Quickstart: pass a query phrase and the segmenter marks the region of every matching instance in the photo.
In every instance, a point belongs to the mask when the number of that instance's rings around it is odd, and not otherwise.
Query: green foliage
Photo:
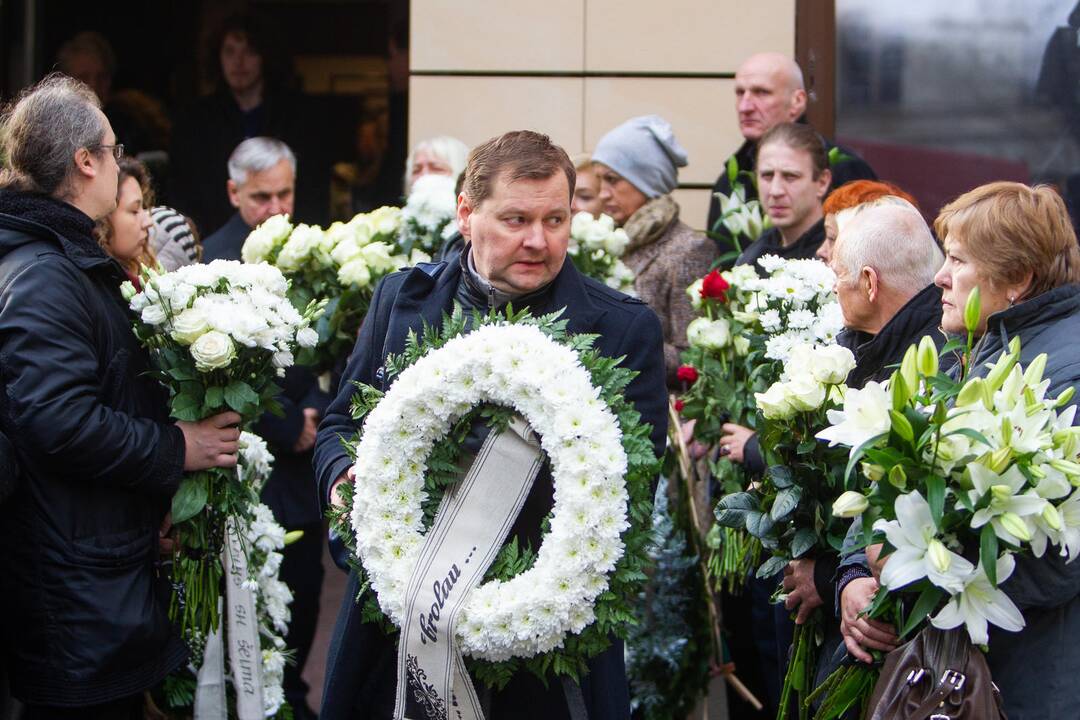
[[[511,305],[503,312],[465,314],[457,304],[451,314],[444,314],[439,326],[424,324],[419,333],[410,333],[401,353],[386,358],[385,365],[390,381],[421,358],[480,325],[498,323],[534,325],[552,339],[575,350],[604,401],[618,420],[628,461],[626,480],[629,497],[628,515],[632,526],[623,535],[625,551],[609,578],[609,590],[600,596],[594,609],[596,620],[579,634],[568,636],[562,647],[535,657],[513,659],[496,663],[467,658],[466,665],[475,679],[494,688],[503,688],[513,675],[526,670],[546,683],[560,674],[577,680],[587,672],[587,661],[609,648],[611,636],[626,638],[628,628],[634,623],[633,603],[646,577],[652,504],[650,487],[660,467],[650,440],[651,428],[623,395],[637,373],[622,366],[622,358],[605,358],[593,346],[597,336],[584,334],[570,335],[560,312],[534,317],[526,310],[515,311]],[[423,528],[430,528],[446,488],[461,479],[463,468],[462,444],[476,423],[497,430],[505,426],[512,414],[510,409],[486,405],[476,407],[456,421],[434,446],[427,460],[428,472],[425,477],[426,500],[423,505]],[[357,573],[361,583],[357,599],[363,621],[376,624],[390,636],[398,631],[379,608],[364,569],[356,558],[355,539],[349,519],[353,489],[351,483],[343,483],[345,508],[333,508],[327,513],[332,527],[349,549],[349,566]],[[533,566],[536,551],[511,540],[502,547],[484,579],[508,580]],[[353,418],[363,418],[382,398],[375,389],[361,385],[352,402]],[[360,435],[348,443],[355,447]]]

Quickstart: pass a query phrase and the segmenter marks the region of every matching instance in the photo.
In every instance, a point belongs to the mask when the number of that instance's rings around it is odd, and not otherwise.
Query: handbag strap
[[[912,720],[956,720],[943,713],[932,714],[945,700],[951,693],[962,690],[967,678],[962,672],[946,669],[933,692],[908,716]]]

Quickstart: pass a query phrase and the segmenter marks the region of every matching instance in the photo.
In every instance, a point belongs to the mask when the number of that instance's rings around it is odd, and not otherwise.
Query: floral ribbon
[[[407,589],[405,618],[399,641],[398,676],[394,720],[483,720],[482,710],[455,639],[457,620],[469,592],[480,583],[489,565],[494,561],[528,494],[543,462],[538,438],[527,423],[516,415],[506,431],[489,434],[464,479],[447,490],[425,541]]]
[[[248,582],[247,556],[241,540],[241,529],[231,515],[226,521],[225,532],[226,543],[222,553],[226,592],[224,600],[232,684],[236,695],[236,720],[263,720],[265,715],[262,682],[262,658],[254,594]],[[208,637],[202,664],[198,673],[194,712],[194,720],[225,720],[227,716],[225,696],[224,660],[222,630],[220,626],[213,635]]]

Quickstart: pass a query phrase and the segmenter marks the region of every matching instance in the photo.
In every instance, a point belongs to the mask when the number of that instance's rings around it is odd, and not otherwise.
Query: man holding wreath
[[[388,276],[377,288],[336,397],[318,430],[314,464],[322,504],[341,503],[336,489],[350,477],[351,460],[340,439],[353,437],[359,428],[349,412],[356,381],[385,391],[390,384],[385,363],[388,355],[403,352],[410,330],[419,334],[425,323],[437,327],[455,305],[484,314],[511,304],[515,311],[527,308],[534,317],[562,310],[569,334],[596,334],[595,348],[605,357],[624,358],[622,365],[638,373],[625,389],[625,398],[650,426],[653,450],[659,457],[665,444],[667,405],[661,331],[658,319],[646,305],[580,274],[567,257],[575,173],[571,159],[545,135],[517,130],[480,144],[469,156],[456,219],[468,246],[452,263],[423,265]],[[398,633],[388,636],[377,624],[363,621],[358,603],[359,577],[353,571],[331,645],[322,711],[323,718],[393,718],[398,674]],[[520,671],[499,691],[476,683],[476,693],[485,718],[628,718],[629,697],[621,643],[614,638],[609,648],[590,660],[580,684],[556,681],[545,684],[530,674]],[[509,538],[535,548],[540,545],[543,525],[555,501],[550,469],[543,465],[509,530]],[[474,426],[473,436],[484,436],[487,428]],[[474,442],[466,441],[465,448],[475,452]]]

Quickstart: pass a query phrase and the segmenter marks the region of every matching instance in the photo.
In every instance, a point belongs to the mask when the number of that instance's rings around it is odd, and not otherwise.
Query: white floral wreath
[[[469,597],[458,622],[457,635],[463,654],[492,661],[531,656],[558,648],[568,633],[579,633],[595,619],[594,604],[610,583],[608,577],[625,551],[620,535],[629,525],[627,518],[628,492],[624,480],[628,464],[617,419],[604,402],[574,350],[554,341],[533,325],[485,325],[471,333],[453,339],[403,370],[376,408],[368,415],[357,450],[355,499],[351,520],[356,533],[356,549],[383,611],[400,627],[405,607],[405,592],[423,544],[422,507],[427,458],[434,444],[447,433],[453,422],[481,402],[513,408],[534,428],[549,459],[554,483],[554,503],[550,526],[531,569],[507,581],[491,581],[476,588]]]

